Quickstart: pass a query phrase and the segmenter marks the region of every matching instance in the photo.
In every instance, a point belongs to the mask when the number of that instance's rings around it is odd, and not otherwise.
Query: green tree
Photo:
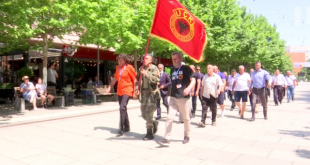
[[[19,40],[23,43],[25,39],[35,38],[39,38],[42,42],[38,45],[43,47],[43,82],[46,83],[47,81],[47,54],[49,45],[54,38],[57,37],[61,39],[63,35],[72,33],[75,34],[83,33],[84,31],[83,26],[82,28],[83,22],[87,21],[90,15],[94,13],[93,9],[97,6],[96,2],[81,0],[30,0],[2,0],[0,7],[1,15],[4,15],[6,17],[1,19],[2,25],[4,32],[9,34],[5,39],[1,37],[0,40],[9,41],[8,43],[16,43],[14,42],[9,42],[14,39]],[[11,38],[9,37],[14,37],[9,40],[7,38]],[[3,28],[4,24],[6,28]],[[13,32],[12,34],[8,33]]]

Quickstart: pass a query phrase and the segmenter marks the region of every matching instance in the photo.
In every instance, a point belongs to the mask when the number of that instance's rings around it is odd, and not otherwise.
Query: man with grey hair
[[[207,67],[207,73],[204,77],[202,81],[202,91],[200,96],[202,99],[202,103],[203,109],[202,111],[201,122],[198,123],[198,126],[203,127],[205,127],[205,122],[207,115],[207,110],[209,106],[212,113],[212,126],[216,126],[217,105],[217,99],[223,87],[224,87],[223,84],[222,80],[219,75],[214,73],[213,70],[214,69],[212,65],[209,64]]]
[[[278,68],[275,72],[275,75],[273,77],[272,84],[271,84],[273,88],[274,100],[276,106],[278,106],[280,102],[280,104],[282,104],[282,100],[284,96],[284,92],[287,87],[287,82],[284,76],[282,75],[284,74],[280,74],[280,72]]]
[[[191,107],[190,94],[190,93],[192,89],[195,85],[195,79],[193,71],[188,66],[184,65],[181,64],[182,60],[182,54],[179,52],[175,52],[173,53],[172,54],[172,60],[174,68],[172,79],[171,95],[169,103],[169,113],[167,117],[166,124],[166,131],[164,137],[165,138],[160,141],[158,141],[159,144],[163,146],[168,147],[170,144],[170,142],[172,127],[173,120],[177,112],[178,110],[183,118],[185,131],[184,132],[184,137],[183,144],[185,144],[189,142],[190,138],[190,115],[189,117]]]
[[[235,94],[235,101],[240,110],[240,118],[243,119],[244,119],[244,113],[246,106],[247,99],[249,94],[250,94],[251,78],[249,74],[247,73],[245,73],[245,69],[243,65],[240,65],[239,68],[239,74],[237,74],[232,88],[232,93]],[[242,104],[241,106],[240,101],[242,98]]]
[[[297,85],[298,87],[298,82],[296,77],[290,72],[292,71],[287,71],[287,75],[285,77],[287,84],[287,99],[289,104],[290,100],[294,101],[294,90]]]

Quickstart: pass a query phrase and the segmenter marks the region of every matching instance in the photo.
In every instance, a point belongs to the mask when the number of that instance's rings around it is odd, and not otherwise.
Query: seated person
[[[38,96],[39,97],[41,97],[41,104],[42,108],[47,108],[47,105],[50,105],[54,98],[54,96],[50,94],[47,94],[46,85],[44,84],[42,84],[42,78],[38,78],[38,83],[37,83],[35,88],[36,88]],[[46,98],[48,98],[48,102],[46,105]]]
[[[89,78],[89,80],[87,84],[87,88],[92,88],[93,84],[92,78]]]
[[[103,83],[100,79],[99,81],[99,85],[97,81],[99,80],[98,79],[96,75],[94,78],[93,86],[102,86],[103,84]]]
[[[33,83],[29,82],[29,77],[27,76],[25,76],[21,79],[24,81],[20,86],[20,91],[22,94],[24,99],[28,100],[29,102],[33,104],[33,110],[37,110],[36,102],[36,98],[37,94],[34,86]]]

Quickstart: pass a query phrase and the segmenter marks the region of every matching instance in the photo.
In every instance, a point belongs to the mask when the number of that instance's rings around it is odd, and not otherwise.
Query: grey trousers
[[[252,98],[253,96],[252,103],[253,101],[252,108],[252,118],[255,119],[255,109],[257,101],[257,97],[259,97],[262,105],[263,107],[263,111],[264,117],[267,117],[267,103],[266,96],[265,92],[266,92],[265,88],[253,88],[252,93]]]

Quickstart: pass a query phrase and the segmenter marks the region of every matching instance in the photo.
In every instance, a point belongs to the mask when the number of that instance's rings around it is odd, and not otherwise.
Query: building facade
[[[305,61],[308,61],[310,58],[310,46],[287,46],[286,48],[286,52],[291,53],[305,53]]]
[[[300,67],[295,66],[294,63],[299,62],[306,62],[306,53],[304,52],[287,52],[286,55],[290,56],[290,58],[292,62],[293,68],[293,72],[295,72],[297,74],[301,72],[302,67],[298,66]]]

